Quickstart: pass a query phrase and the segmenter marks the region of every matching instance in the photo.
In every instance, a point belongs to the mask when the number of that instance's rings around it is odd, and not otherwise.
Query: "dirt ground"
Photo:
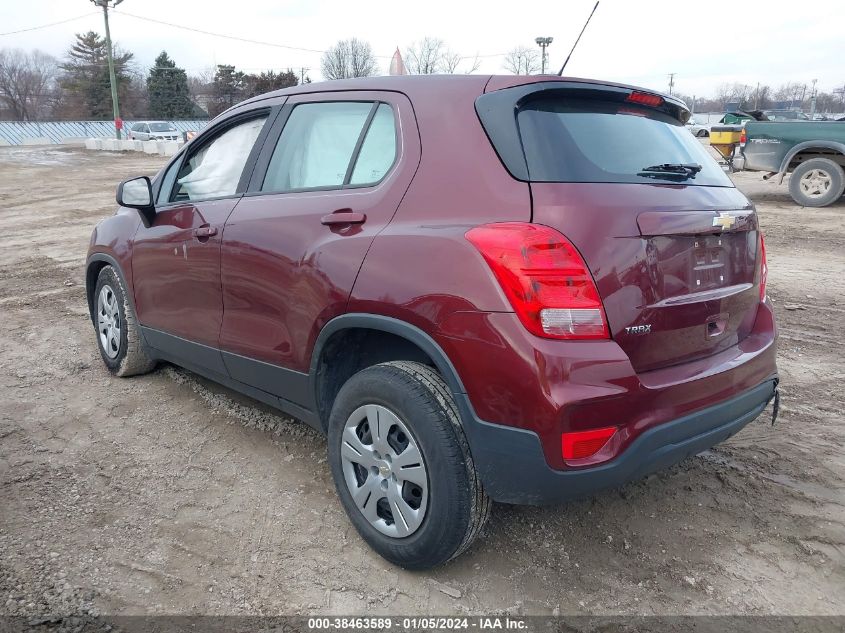
[[[784,188],[751,173],[736,175],[736,183],[756,202],[768,243],[769,285],[780,325],[779,360],[783,391],[781,419],[772,429],[768,413],[723,445],[644,481],[567,506],[544,508],[497,506],[481,540],[463,557],[431,573],[410,573],[392,567],[368,549],[346,519],[332,485],[322,437],[260,405],[170,366],[131,380],[111,377],[99,360],[84,298],[83,262],[92,225],[114,211],[114,187],[123,177],[157,172],[164,158],[49,148],[0,148],[0,614],[381,614],[845,614],[845,429],[842,425],[845,327],[845,202],[820,210],[797,208]]]

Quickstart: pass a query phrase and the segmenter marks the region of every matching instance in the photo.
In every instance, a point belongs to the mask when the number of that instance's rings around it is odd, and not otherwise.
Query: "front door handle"
[[[330,214],[326,215],[321,218],[321,223],[324,225],[334,225],[359,224],[366,222],[366,214],[358,212],[354,212],[350,209],[340,209]]]
[[[202,226],[194,229],[193,234],[197,239],[201,241],[205,241],[209,238],[217,234],[218,230],[216,226]]]

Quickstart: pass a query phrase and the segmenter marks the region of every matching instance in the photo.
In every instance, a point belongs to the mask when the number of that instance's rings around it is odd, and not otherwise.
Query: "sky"
[[[425,0],[421,2],[341,0],[249,0],[241,3],[200,0],[125,0],[112,12],[111,33],[118,46],[134,53],[140,71],[146,70],[162,49],[193,75],[223,62],[248,72],[304,68],[313,81],[320,80],[320,52],[340,39],[356,36],[369,42],[385,74],[391,54],[426,36],[440,37],[453,50],[470,59],[479,54],[481,73],[504,73],[503,54],[517,46],[533,46],[538,35],[555,38],[549,49],[550,67],[557,73],[594,4],[594,0],[548,0],[544,2]],[[640,0],[602,0],[568,66],[566,75],[623,82],[668,91],[668,73],[675,73],[675,91],[690,96],[712,96],[722,83],[768,84],[775,88],[788,82],[810,83],[816,78],[820,90],[829,91],[845,87],[845,37],[841,34],[845,16],[845,1],[826,2],[814,11],[801,11],[796,0],[773,0],[757,3],[717,0],[690,3]],[[0,48],[36,48],[62,58],[77,32],[93,30],[103,33],[102,13],[88,0],[1,0],[0,5]],[[272,43],[276,46],[235,41],[138,19],[135,15],[195,29]],[[10,35],[2,34],[72,18],[80,18],[63,24]]]

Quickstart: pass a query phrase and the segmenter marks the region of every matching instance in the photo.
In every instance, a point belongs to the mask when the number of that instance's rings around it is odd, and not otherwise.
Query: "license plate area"
[[[685,238],[692,242],[690,262],[690,291],[708,290],[721,287],[730,284],[728,264],[728,253],[723,235],[716,236],[703,236],[691,238]]]

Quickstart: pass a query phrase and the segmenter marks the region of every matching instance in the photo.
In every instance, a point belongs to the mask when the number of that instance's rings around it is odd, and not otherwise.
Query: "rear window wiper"
[[[702,170],[702,165],[693,163],[688,164],[678,163],[664,163],[643,168],[637,175],[647,177],[664,177],[684,179],[690,178],[694,178],[696,174]]]

